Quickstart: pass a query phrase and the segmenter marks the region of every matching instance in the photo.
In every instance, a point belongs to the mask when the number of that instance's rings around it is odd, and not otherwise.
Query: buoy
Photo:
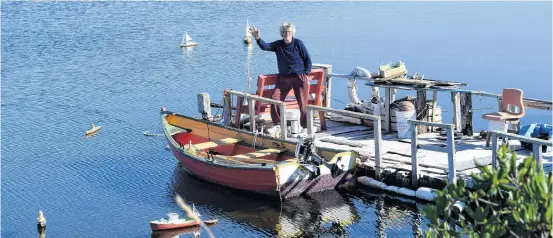
[[[99,131],[102,127],[103,126],[95,126],[92,122],[91,127],[91,129],[87,130],[85,133],[86,137],[87,136],[91,135]]]
[[[39,233],[42,233],[46,227],[46,218],[44,216],[42,211],[40,210],[39,209],[37,220],[37,226]]]
[[[362,176],[358,178],[358,182],[359,182],[364,185],[369,187],[376,188],[383,190],[385,190],[387,186],[385,183],[375,180],[375,179],[364,176]]]
[[[416,192],[416,196],[417,198],[429,201],[434,201],[436,196],[436,193],[434,189],[425,187],[419,187]]]
[[[407,188],[403,188],[403,187],[399,189],[398,193],[402,195],[412,197],[416,197],[416,192],[413,190]]]

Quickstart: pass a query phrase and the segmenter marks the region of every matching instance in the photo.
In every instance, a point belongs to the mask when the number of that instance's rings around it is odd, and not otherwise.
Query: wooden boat
[[[179,218],[179,215],[175,213],[168,213],[168,219],[163,218],[158,220],[150,221],[150,226],[152,231],[157,231],[177,229],[182,228],[199,226],[200,222],[189,217]],[[207,220],[203,221],[207,225],[215,224],[219,221],[216,219],[211,220]],[[195,207],[194,210],[196,213]]]
[[[314,153],[314,147],[307,141],[283,140],[229,127],[216,123],[170,112],[162,108],[161,113],[162,126],[170,148],[176,158],[189,173],[203,180],[224,186],[263,194],[278,195],[282,198],[294,197],[304,193],[308,193],[331,189],[343,181],[346,175],[353,170],[358,154],[354,152],[341,152],[330,149],[319,150]],[[327,161],[321,158],[332,158]]]
[[[102,127],[103,126],[96,126],[93,124],[91,124],[91,129],[87,130],[85,133],[86,136],[89,136],[94,134],[98,132]]]
[[[198,43],[192,40],[192,39],[189,34],[185,31],[185,33],[184,35],[180,46],[183,47],[189,47],[198,45]]]

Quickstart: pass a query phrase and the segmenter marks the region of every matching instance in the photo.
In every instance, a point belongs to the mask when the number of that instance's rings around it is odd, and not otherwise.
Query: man
[[[284,101],[290,90],[293,89],[300,111],[300,123],[302,127],[307,128],[306,112],[306,108],[308,101],[308,97],[309,81],[307,77],[311,71],[312,67],[312,63],[308,52],[302,41],[293,37],[296,31],[294,23],[285,23],[279,27],[282,40],[267,43],[260,38],[260,30],[251,26],[250,31],[256,40],[258,45],[262,50],[276,52],[279,74],[271,99]],[[279,126],[280,122],[280,111],[277,105],[271,105],[271,117],[274,124]]]

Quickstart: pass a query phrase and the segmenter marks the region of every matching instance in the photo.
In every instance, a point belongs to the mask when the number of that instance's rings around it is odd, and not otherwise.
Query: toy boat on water
[[[94,134],[98,132],[102,127],[103,126],[96,126],[93,124],[91,124],[91,129],[87,130],[85,133],[86,136],[89,136]]]
[[[158,220],[150,221],[150,226],[152,231],[158,231],[176,229],[182,228],[199,226],[200,224],[199,220],[195,220],[187,216],[183,218],[179,218],[179,215],[176,213],[168,213],[168,219],[163,218]],[[203,221],[205,224],[210,225],[218,223],[218,219],[214,219],[212,220],[207,220]],[[200,216],[194,206],[193,211],[198,216]]]

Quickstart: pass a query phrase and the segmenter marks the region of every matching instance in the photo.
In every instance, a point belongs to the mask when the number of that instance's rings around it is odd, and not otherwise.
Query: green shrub
[[[551,237],[553,233],[552,226],[553,214],[552,192],[553,178],[551,172],[545,173],[542,168],[537,168],[535,158],[531,156],[527,158],[516,168],[516,156],[513,152],[508,158],[508,145],[503,145],[498,150],[498,157],[499,169],[494,169],[489,166],[477,165],[480,173],[472,173],[473,186],[470,190],[465,188],[465,181],[460,179],[454,184],[449,184],[442,190],[438,192],[435,202],[424,207],[421,212],[430,222],[428,229],[425,233],[426,237],[457,237],[461,236],[478,237]],[[462,212],[455,211],[453,206],[456,201],[466,204]]]

